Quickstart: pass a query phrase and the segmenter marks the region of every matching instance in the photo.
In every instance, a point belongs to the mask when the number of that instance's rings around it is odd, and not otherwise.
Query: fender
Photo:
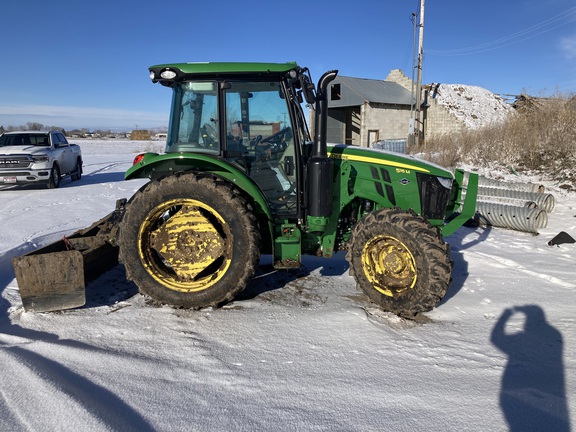
[[[252,204],[256,215],[262,224],[260,229],[263,241],[273,239],[273,217],[269,206],[264,196],[258,187],[246,174],[243,170],[223,160],[210,155],[195,153],[172,153],[168,154],[146,153],[135,158],[136,163],[125,172],[125,180],[137,178],[148,178],[153,179],[185,171],[206,172],[222,178],[232,183],[245,194]],[[262,225],[267,226],[265,230]]]

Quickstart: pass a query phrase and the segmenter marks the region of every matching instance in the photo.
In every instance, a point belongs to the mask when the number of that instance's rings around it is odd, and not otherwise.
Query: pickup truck
[[[69,143],[61,131],[16,131],[4,133],[0,138],[0,185],[29,184],[44,184],[48,189],[59,188],[62,178],[71,177],[71,181],[80,180],[82,173],[82,161],[81,150],[78,145]]]

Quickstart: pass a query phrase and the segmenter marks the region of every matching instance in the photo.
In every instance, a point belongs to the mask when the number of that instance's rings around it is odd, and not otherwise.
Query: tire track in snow
[[[90,172],[82,175],[88,177],[97,174],[108,171],[113,168],[122,165],[126,165],[126,162],[116,162],[112,163],[96,163],[84,165],[83,168],[104,165],[104,166],[100,168]]]
[[[495,262],[501,265],[501,266],[511,268],[527,275],[542,279],[558,286],[565,288],[574,289],[576,288],[576,284],[569,282],[565,281],[561,279],[551,275],[530,270],[521,264],[517,262],[510,259],[483,253],[479,252],[470,252],[470,253],[484,258]]]

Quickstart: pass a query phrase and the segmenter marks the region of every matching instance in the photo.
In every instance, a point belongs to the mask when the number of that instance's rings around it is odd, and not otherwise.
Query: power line
[[[494,50],[530,39],[570,23],[576,21],[576,7],[573,7],[561,13],[524,29],[498,39],[488,42],[468,47],[455,49],[443,50],[435,50],[431,49],[427,50],[427,54],[435,55],[454,56],[475,54]]]

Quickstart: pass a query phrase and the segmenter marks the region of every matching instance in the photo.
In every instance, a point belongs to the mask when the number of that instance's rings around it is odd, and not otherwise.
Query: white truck
[[[29,184],[44,184],[49,189],[58,188],[63,178],[70,177],[72,181],[79,180],[82,174],[82,159],[80,146],[69,143],[61,131],[16,131],[4,133],[0,138],[0,185]]]

